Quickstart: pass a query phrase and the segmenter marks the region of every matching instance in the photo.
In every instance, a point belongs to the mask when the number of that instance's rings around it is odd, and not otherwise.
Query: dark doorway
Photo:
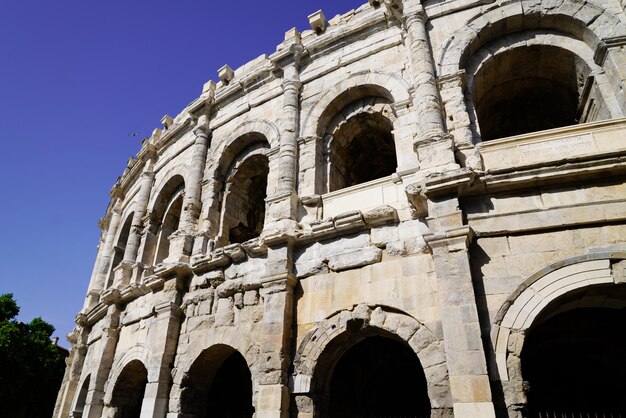
[[[417,357],[408,345],[388,338],[375,336],[370,337],[355,345],[342,355],[335,367],[330,383],[329,404],[329,414],[330,418],[363,417],[396,417],[415,418],[430,417],[430,402],[428,396],[425,375]]]
[[[575,417],[583,416],[602,417],[626,417],[626,332],[626,310],[595,308],[585,308],[559,314],[548,319],[530,331],[526,338],[522,355],[522,371],[524,380],[528,382],[528,417],[533,418],[552,416]]]
[[[115,418],[139,418],[141,413],[141,409],[147,382],[147,371],[144,365],[138,360],[132,361],[124,368],[117,381],[114,388],[111,405],[116,411]]]
[[[255,410],[252,404],[252,377],[244,357],[238,352],[230,347],[220,345],[204,351],[194,363],[185,382],[183,382],[182,411],[196,418],[218,417],[223,418],[251,418]]]

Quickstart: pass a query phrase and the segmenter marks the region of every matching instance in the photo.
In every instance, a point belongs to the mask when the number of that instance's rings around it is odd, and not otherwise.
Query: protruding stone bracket
[[[412,206],[415,212],[415,216],[418,218],[426,218],[428,215],[428,199],[425,194],[425,185],[418,183],[414,183],[408,185],[405,190],[406,195],[409,202]]]
[[[227,85],[231,82],[234,77],[234,71],[229,65],[225,65],[218,70],[218,75],[221,81],[224,85]]]
[[[173,123],[174,122],[172,117],[166,114],[161,118],[161,122],[165,130],[169,129],[169,128]]]
[[[216,85],[214,81],[210,80],[204,84],[203,87],[202,92],[202,96],[208,98],[206,99],[213,100],[214,98],[216,89]]]
[[[405,192],[409,201],[413,207],[418,218],[426,218],[429,214],[428,201],[444,196],[458,196],[468,189],[473,186],[477,177],[475,172],[468,168],[462,168],[460,169],[440,174],[436,173],[430,175],[422,182],[410,184],[406,187]]]
[[[381,0],[385,2],[384,3],[387,10],[388,14],[394,17],[400,21],[402,21],[403,13],[403,5],[401,0]],[[370,1],[370,4],[375,3],[380,3],[380,1],[373,0],[375,1]]]
[[[299,199],[306,213],[301,220],[302,223],[309,224],[322,219],[323,215],[323,203],[322,199],[320,195],[311,195],[307,196],[304,196]]]
[[[315,33],[319,35],[323,34],[326,30],[328,26],[328,22],[322,10],[319,10],[308,16],[308,18],[311,28]]]

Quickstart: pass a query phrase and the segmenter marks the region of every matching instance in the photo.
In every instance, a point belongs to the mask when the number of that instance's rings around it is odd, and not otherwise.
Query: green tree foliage
[[[52,343],[50,338],[55,328],[40,318],[35,318],[29,323],[18,322],[15,318],[19,312],[19,308],[12,294],[0,295],[0,416],[15,418],[49,418],[52,414],[57,393],[63,377],[67,352]]]

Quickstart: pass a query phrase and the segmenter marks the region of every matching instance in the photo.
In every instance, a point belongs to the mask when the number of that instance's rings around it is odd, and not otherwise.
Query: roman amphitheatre
[[[626,319],[626,0],[372,0],[331,20],[320,11],[309,16],[310,30],[288,30],[281,44],[262,46],[270,52],[236,69],[223,66],[195,100],[174,117],[165,116],[118,179],[102,222],[99,250],[85,300],[70,338],[72,348],[53,417],[130,418],[254,417],[258,418],[411,417],[454,418],[626,417],[626,338],[623,331]]]

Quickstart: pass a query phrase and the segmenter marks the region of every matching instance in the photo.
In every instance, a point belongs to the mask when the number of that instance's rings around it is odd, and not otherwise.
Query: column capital
[[[209,127],[208,123],[202,123],[200,118],[194,127],[192,131],[196,138],[196,143],[210,139],[212,136],[212,131]]]
[[[473,239],[474,233],[470,226],[462,226],[462,227],[442,232],[441,233],[429,234],[424,235],[424,239],[434,253],[442,251],[451,252],[462,251],[466,251]]]
[[[428,17],[425,10],[423,6],[420,2],[412,1],[407,1],[405,0],[403,5],[402,14],[404,20],[406,24],[417,22],[424,24],[428,21]]]

